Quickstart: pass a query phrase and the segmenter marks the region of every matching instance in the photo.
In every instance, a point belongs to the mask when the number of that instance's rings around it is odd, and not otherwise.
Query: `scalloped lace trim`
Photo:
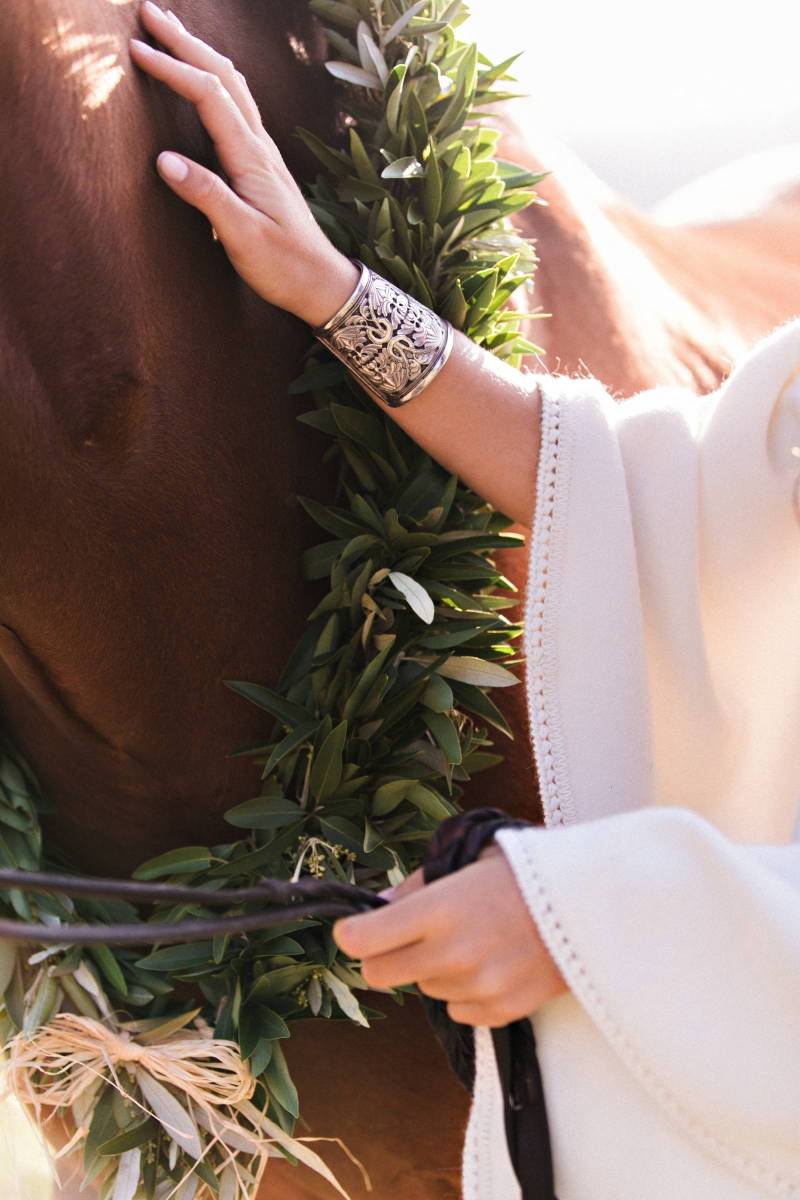
[[[478,1030],[476,1027],[473,1034],[475,1041],[475,1075],[472,1098],[463,1147],[462,1162],[462,1190],[463,1200],[480,1200],[480,1183],[482,1165],[491,1161],[491,1145],[489,1135],[489,1123],[479,1105],[481,1094],[481,1063],[480,1058],[482,1048]]]
[[[557,611],[560,585],[560,547],[565,533],[563,493],[569,484],[572,443],[569,423],[563,421],[561,395],[540,384],[541,406],[541,440],[538,466],[536,504],[532,531],[526,614],[526,652],[528,703],[531,720],[531,734],[546,825],[555,827],[575,820],[568,781],[566,757],[561,736],[555,684],[558,651],[552,614]]]
[[[736,1170],[743,1176],[783,1200],[800,1200],[800,1186],[790,1178],[770,1168],[768,1164],[742,1154],[736,1146],[721,1139],[688,1110],[648,1064],[634,1043],[610,1012],[607,1004],[589,976],[568,934],[557,915],[537,866],[536,855],[530,839],[524,836],[526,831],[500,830],[496,837],[511,865],[528,907],[545,943],[567,979],[570,990],[636,1078],[673,1118],[681,1129],[692,1137],[723,1165]]]

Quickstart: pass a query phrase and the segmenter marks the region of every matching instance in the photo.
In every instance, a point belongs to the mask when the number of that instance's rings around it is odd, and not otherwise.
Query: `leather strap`
[[[228,906],[255,904],[257,909],[226,917],[186,919],[171,922],[139,920],[131,923],[53,925],[0,918],[0,940],[75,945],[128,945],[180,943],[207,940],[215,936],[256,931],[299,917],[340,917],[381,907],[389,902],[367,889],[335,881],[305,878],[293,882],[266,878],[249,887],[212,889],[86,876],[1,869],[0,874],[0,891],[19,888],[25,891],[118,899],[140,904],[185,903]]]

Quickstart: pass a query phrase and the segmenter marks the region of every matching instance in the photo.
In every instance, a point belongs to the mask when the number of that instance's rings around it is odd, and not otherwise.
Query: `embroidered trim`
[[[509,861],[527,905],[547,947],[558,964],[571,990],[626,1065],[645,1088],[681,1126],[724,1165],[732,1168],[784,1200],[800,1200],[800,1183],[741,1153],[732,1145],[723,1141],[687,1110],[644,1059],[636,1046],[612,1016],[604,1000],[591,980],[554,909],[536,864],[532,833],[541,839],[541,831],[515,830],[499,830],[495,836]]]
[[[462,1165],[462,1200],[521,1200],[521,1193],[506,1149],[504,1129],[504,1115],[502,1109],[502,1100],[490,1027],[474,1027],[476,1067],[474,1097],[467,1126]],[[498,1150],[498,1136],[502,1147]]]
[[[491,1172],[494,1161],[491,1134],[493,1109],[496,1097],[490,1093],[491,1077],[491,1059],[493,1048],[489,1030],[484,1027],[474,1027],[475,1049],[475,1078],[474,1095],[464,1147],[465,1152],[462,1173],[463,1200],[488,1200],[481,1186],[487,1182],[486,1173]]]
[[[575,820],[568,781],[566,756],[561,737],[560,715],[557,710],[556,683],[558,647],[553,613],[557,612],[560,582],[561,547],[565,532],[565,514],[567,507],[563,493],[569,482],[572,451],[571,424],[563,418],[561,396],[555,388],[551,396],[548,384],[549,377],[543,376],[539,386],[541,401],[541,438],[537,477],[537,495],[532,529],[525,627],[528,705],[530,714],[531,735],[546,826],[562,825]],[[554,378],[550,383],[562,388],[568,380]]]

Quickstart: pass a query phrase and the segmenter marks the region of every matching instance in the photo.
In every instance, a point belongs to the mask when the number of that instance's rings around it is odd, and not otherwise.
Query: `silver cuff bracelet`
[[[314,335],[345,364],[368,394],[393,408],[404,404],[421,392],[446,363],[453,346],[453,326],[429,308],[368,267],[360,259],[351,259],[361,270],[361,275],[352,293],[340,308],[324,325],[312,328]]]

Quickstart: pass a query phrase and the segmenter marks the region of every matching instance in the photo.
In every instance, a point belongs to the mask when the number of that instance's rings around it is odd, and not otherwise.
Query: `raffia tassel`
[[[27,1039],[20,1032],[7,1046],[9,1085],[16,1095],[27,1102],[52,1107],[71,1106],[88,1086],[117,1066],[140,1068],[153,1078],[185,1094],[201,1107],[235,1105],[252,1097],[255,1080],[236,1043],[207,1037],[199,1031],[184,1029],[152,1044],[137,1042],[123,1031],[118,1031],[95,1019],[61,1011]],[[34,1071],[42,1076],[41,1082],[34,1084],[30,1078]]]
[[[200,1029],[182,1029],[158,1040],[138,1041],[122,1028],[113,1028],[97,1019],[61,1011],[28,1038],[19,1032],[6,1046],[5,1090],[34,1110],[38,1127],[44,1125],[43,1110],[70,1109],[92,1090],[99,1095],[98,1080],[109,1084],[153,1118],[194,1162],[204,1159],[213,1147],[222,1158],[220,1194],[231,1200],[252,1200],[266,1167],[272,1145],[277,1144],[325,1178],[346,1200],[350,1197],[321,1158],[304,1143],[308,1141],[336,1141],[360,1170],[370,1191],[371,1185],[362,1165],[338,1138],[293,1138],[250,1101],[257,1083],[235,1042],[211,1037]],[[135,1099],[119,1082],[117,1068],[124,1067],[132,1073],[145,1102]],[[85,1134],[91,1115],[91,1103],[86,1122],[57,1157],[74,1148]],[[207,1190],[204,1184],[195,1195],[198,1200]],[[212,1136],[202,1139],[200,1126]],[[179,1194],[180,1184],[167,1194]]]

